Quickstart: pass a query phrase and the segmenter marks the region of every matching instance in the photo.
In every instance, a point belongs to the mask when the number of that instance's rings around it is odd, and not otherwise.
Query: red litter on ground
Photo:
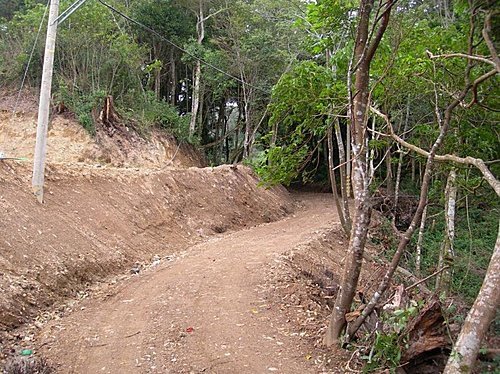
[[[195,330],[194,329],[193,327],[188,327],[186,330],[186,332],[191,333]]]

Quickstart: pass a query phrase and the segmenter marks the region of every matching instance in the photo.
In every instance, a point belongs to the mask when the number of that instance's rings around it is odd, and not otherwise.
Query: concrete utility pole
[[[48,127],[53,69],[55,46],[57,30],[57,20],[59,9],[59,0],[51,0],[48,23],[41,87],[40,94],[37,129],[32,182],[33,191],[39,202],[43,202],[45,163],[46,155],[47,135]]]

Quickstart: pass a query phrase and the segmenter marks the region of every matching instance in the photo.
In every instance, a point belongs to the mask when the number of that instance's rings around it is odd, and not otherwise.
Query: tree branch
[[[438,55],[434,55],[433,53],[428,50],[425,51],[430,59],[452,58],[458,57],[482,62],[487,63],[491,65],[496,68],[497,66],[494,61],[491,60],[483,56],[475,55],[471,55],[463,53],[454,53]]]
[[[375,37],[370,44],[366,53],[366,57],[367,61],[371,61],[375,53],[389,23],[390,15],[392,8],[396,1],[388,0],[386,4],[386,8],[382,15],[382,22],[379,28]]]
[[[222,8],[214,12],[203,18],[202,22],[206,21],[212,17],[215,16],[220,13],[229,9],[229,8],[225,7],[227,8]]]
[[[474,158],[469,156],[464,158],[449,154],[445,155],[435,155],[435,161],[447,162],[445,161],[475,166],[483,175],[486,180],[498,195],[500,197],[500,181],[497,180],[493,174],[488,168],[485,162],[481,159]],[[370,107],[370,110],[384,120],[388,126],[392,138],[401,145],[427,158],[431,155],[429,152],[413,144],[409,143],[400,137],[395,133],[392,125],[387,115],[381,112],[374,107]]]

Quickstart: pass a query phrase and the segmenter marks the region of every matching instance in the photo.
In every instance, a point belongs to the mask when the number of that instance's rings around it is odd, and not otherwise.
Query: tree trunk
[[[219,110],[218,114],[217,123],[216,140],[225,139],[226,135],[226,101],[224,97],[219,104]],[[217,159],[217,163],[222,162],[224,151],[224,143],[222,140],[219,145],[216,149]]]
[[[395,191],[394,185],[394,181],[392,167],[392,158],[391,145],[389,145],[387,151],[386,158],[385,156],[386,168],[386,180],[387,196],[392,200],[394,199]]]
[[[480,291],[466,319],[443,374],[470,373],[475,363],[480,346],[482,340],[496,314],[497,309],[500,305],[500,226],[495,247],[484,281]]]
[[[351,116],[352,146],[354,158],[353,165],[353,181],[355,204],[353,223],[344,272],[340,288],[325,336],[324,343],[328,346],[338,343],[346,322],[345,315],[350,309],[356,290],[360,274],[364,250],[371,212],[368,177],[366,145],[366,126],[369,101],[369,82],[370,64],[373,57],[387,26],[392,5],[391,0],[385,3],[387,8],[383,11],[382,23],[372,41],[368,46],[370,16],[373,6],[374,0],[362,0],[360,5],[359,20],[356,35],[356,41],[354,55],[354,61],[357,65],[355,80],[355,93],[353,103],[353,112]]]
[[[251,151],[253,144],[254,133],[252,125],[251,111],[251,107],[250,102],[252,93],[250,88],[248,92],[244,86],[243,89],[244,108],[245,130],[244,145],[243,154],[243,158],[247,158],[251,155]],[[243,81],[243,74],[242,79]]]
[[[416,172],[415,155],[412,155],[411,160],[411,179],[414,184],[416,180]]]
[[[204,119],[206,118],[205,107],[204,86],[201,82],[200,84],[199,89],[199,102],[197,118],[195,127],[195,131],[197,127],[197,133],[199,137],[199,139],[202,139],[204,132],[205,128],[204,127],[205,122]]]
[[[201,73],[201,62],[197,60],[196,64],[195,69],[193,73],[193,81],[194,83],[193,88],[191,110],[191,115],[189,131],[190,137],[194,135],[196,131],[196,125],[198,121],[198,115],[200,103],[200,95]]]
[[[402,167],[404,159],[404,153],[400,148],[399,156],[397,172],[396,179],[394,195],[394,208],[396,209],[398,205],[399,199],[400,187],[402,171]],[[409,119],[410,110],[409,99],[407,104],[405,121],[402,136],[401,134],[402,139],[405,139],[406,135],[407,127],[408,129]]]
[[[457,198],[457,187],[456,180],[457,176],[456,169],[452,168],[450,171],[447,180],[447,184],[445,190],[445,233],[440,252],[438,269],[442,268],[446,265],[451,265],[454,256],[453,245],[455,233],[456,200]],[[436,290],[445,292],[446,295],[449,291],[452,270],[449,267],[448,269],[439,274],[436,278]]]
[[[174,52],[174,48],[170,48],[169,54],[170,64],[170,72],[169,87],[168,100],[171,105],[175,106],[177,102],[176,91],[177,93],[177,79],[176,64]]]
[[[157,68],[154,70],[155,80],[155,96],[157,100],[160,100],[161,96],[161,68]]]
[[[198,123],[198,116],[200,104],[201,96],[200,98],[201,86],[201,61],[197,59],[193,75],[193,91],[191,113],[191,119],[190,121],[189,134],[191,138],[196,132],[196,126]],[[196,26],[198,35],[197,44],[201,46],[205,37],[205,20],[204,13],[203,2],[200,0],[199,5],[199,12],[197,16],[198,21]]]
[[[367,141],[367,150],[369,150],[369,180],[372,181],[374,180],[375,168],[375,159],[376,155],[375,152],[375,148],[369,149],[368,138]],[[375,115],[372,117],[371,128],[372,139],[376,140],[375,130],[376,128],[376,120]]]
[[[328,140],[328,158],[329,172],[330,182],[335,203],[340,220],[343,228],[346,233],[350,233],[350,228],[347,224],[343,209],[338,195],[333,156],[334,151],[333,150],[333,129],[329,127],[327,136]]]
[[[350,198],[352,197],[352,165],[351,132],[351,126],[348,121],[347,127],[348,125],[346,140],[346,187],[347,197]]]
[[[349,206],[347,186],[346,163],[346,153],[341,131],[338,117],[336,116],[334,126],[338,148],[340,166],[339,169],[340,173],[341,191],[341,197],[342,209],[348,231],[346,231],[346,234],[349,235],[352,227],[352,223],[350,215]]]
[[[419,278],[421,275],[422,251],[422,247],[424,234],[425,230],[427,215],[427,208],[428,210],[427,204],[427,202],[422,214],[422,218],[420,224],[418,236],[416,248],[415,273]]]
[[[338,343],[346,322],[345,315],[349,312],[356,290],[362,264],[364,248],[370,220],[370,215],[371,211],[368,199],[363,196],[367,196],[367,192],[364,188],[363,183],[363,173],[366,177],[366,166],[363,172],[363,164],[356,160],[354,162],[354,189],[355,207],[347,260],[341,284],[341,288],[337,297],[325,338],[324,343],[328,346]]]

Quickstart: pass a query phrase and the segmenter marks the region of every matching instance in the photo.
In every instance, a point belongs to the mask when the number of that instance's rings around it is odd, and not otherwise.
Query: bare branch
[[[432,274],[407,287],[406,287],[405,291],[408,291],[416,287],[425,282],[433,277],[450,268],[450,266],[444,266],[444,267],[440,269]]]
[[[494,61],[491,60],[483,56],[475,55],[471,55],[463,53],[454,53],[438,55],[434,55],[433,53],[428,50],[425,51],[430,59],[452,58],[456,58],[456,57],[483,62],[491,65],[496,68],[497,66]]]
[[[435,160],[443,162],[454,162],[460,164],[470,165],[474,166],[480,170],[486,180],[498,195],[500,197],[500,183],[488,168],[486,164],[483,160],[475,158],[469,156],[464,158],[448,154],[446,155],[435,155]],[[427,158],[431,155],[429,152],[413,144],[407,142],[396,134],[395,133],[392,125],[387,115],[381,112],[374,107],[370,107],[371,111],[380,117],[385,121],[389,128],[391,137],[397,142],[403,146]]]
[[[218,14],[229,9],[230,8],[222,8],[212,13],[205,17],[204,17],[202,21],[205,21]]]

